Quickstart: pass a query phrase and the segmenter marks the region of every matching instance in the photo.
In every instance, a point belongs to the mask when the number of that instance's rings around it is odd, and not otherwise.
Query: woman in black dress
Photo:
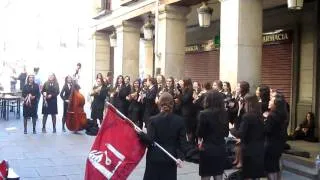
[[[270,88],[268,86],[264,85],[259,85],[261,86],[257,87],[256,94],[257,98],[258,96],[259,102],[261,105],[261,112],[264,114],[265,118],[266,118],[269,111],[269,107],[268,109],[270,98]]]
[[[96,84],[93,88],[92,93],[91,91],[90,96],[93,96],[93,100],[91,104],[91,119],[95,122],[93,123],[97,124],[97,118],[98,120],[99,118],[100,124],[102,124],[103,118],[103,114],[105,102],[107,91],[106,87],[104,85],[103,79],[101,78],[97,78],[96,80]]]
[[[229,117],[231,122],[233,123],[235,130],[239,130],[241,122],[242,122],[242,117],[245,112],[244,105],[245,105],[244,101],[244,97],[248,94],[250,90],[250,86],[248,82],[244,81],[240,81],[237,85],[236,92],[235,103],[235,107],[229,110]],[[236,155],[235,161],[233,163],[237,168],[241,168],[242,166],[242,161],[241,148],[240,144],[237,144],[235,149]]]
[[[149,120],[150,116],[156,115],[158,113],[158,109],[156,104],[155,101],[157,94],[156,80],[154,78],[150,78],[148,79],[147,80],[147,84],[148,88],[146,92],[144,99],[143,97],[144,107],[144,113],[143,120],[144,122],[146,127],[148,127],[148,125],[150,122]]]
[[[138,100],[140,92],[140,83],[138,79],[133,82],[133,84],[132,89],[130,94],[127,98],[130,103],[128,113],[129,118],[139,127],[142,128],[143,124],[141,117],[141,108],[142,104]]]
[[[66,132],[65,127],[66,119],[67,109],[68,111],[69,98],[71,94],[72,84],[72,78],[69,74],[66,78],[65,76],[65,83],[61,91],[60,96],[63,101],[63,109],[62,126],[62,131],[65,132]]]
[[[125,85],[124,89],[126,90],[124,90],[127,94],[125,101],[124,109],[125,111],[124,115],[128,116],[128,111],[130,103],[128,99],[127,99],[130,94],[132,88],[130,82],[130,76],[125,76],[124,79],[124,87]]]
[[[186,125],[188,140],[189,142],[194,143],[196,142],[195,135],[197,122],[196,121],[196,114],[195,107],[193,103],[193,90],[192,83],[191,79],[184,79],[182,92],[181,101],[181,113],[183,118],[184,118]]]
[[[128,112],[126,110],[126,98],[130,93],[130,89],[126,88],[124,81],[124,77],[121,75],[120,74],[117,78],[116,83],[114,87],[114,89],[115,89],[113,93],[111,93],[110,97],[113,98],[113,104],[119,111],[125,115],[127,115],[124,113]]]
[[[242,118],[239,130],[234,128],[230,129],[231,134],[240,139],[241,144],[242,156],[242,167],[243,177],[246,179],[251,179],[264,177],[264,131],[263,118],[261,113],[260,106],[258,99],[256,95],[251,95],[247,94],[244,98],[244,108],[245,112],[242,117]]]
[[[172,113],[174,103],[173,98],[169,93],[165,92],[160,96],[159,103],[160,113],[155,116],[150,117],[150,122],[147,128],[147,134],[150,139],[158,143],[170,153],[178,159],[177,163],[171,159],[156,146],[149,146],[146,157],[146,166],[143,180],[177,180],[177,166],[181,167],[183,162],[179,159],[183,158],[183,155],[190,149],[186,141],[185,130],[183,119],[179,116]]]
[[[33,128],[33,132],[34,134],[36,133],[36,129],[37,113],[37,102],[40,97],[40,92],[39,87],[34,81],[34,75],[29,75],[27,78],[27,84],[25,84],[22,90],[22,95],[24,99],[23,107],[24,127],[24,134],[27,134],[27,119],[31,117],[32,119]]]
[[[292,139],[295,140],[303,140],[310,141],[314,142],[316,139],[314,135],[315,130],[315,126],[314,115],[312,112],[308,112],[306,115],[306,116],[302,123],[295,129]]]
[[[177,91],[175,87],[174,88],[175,83],[174,82],[174,78],[172,77],[170,77],[166,79],[166,84],[164,90],[163,88],[163,92],[167,92],[175,98],[177,93]]]
[[[207,95],[205,102],[205,110],[201,111],[198,117],[199,119],[199,125],[197,131],[199,145],[200,149],[200,153],[199,174],[202,180],[209,180],[212,175],[215,180],[222,180],[222,176],[224,169],[224,163],[227,158],[225,141],[224,138],[228,136],[229,130],[228,125],[227,114],[224,107],[223,95],[217,91],[209,91]]]
[[[219,92],[223,92],[223,85],[222,81],[218,80],[215,80],[212,85],[212,89],[215,90],[217,90]]]
[[[58,113],[57,104],[57,97],[59,94],[59,85],[57,81],[54,73],[51,73],[49,76],[48,81],[45,82],[42,89],[43,101],[42,111],[43,117],[43,123],[42,132],[45,133],[46,133],[46,123],[48,115],[50,114],[52,118],[53,128],[53,133],[56,133],[56,114]]]
[[[276,180],[281,179],[280,168],[279,166],[280,162],[280,158],[282,153],[284,149],[286,133],[286,121],[288,117],[286,106],[286,102],[283,95],[277,94],[271,98],[269,105],[270,112],[268,116],[265,121],[264,131],[266,136],[265,149],[265,157],[264,161],[265,166],[265,170],[268,174],[268,180]]]

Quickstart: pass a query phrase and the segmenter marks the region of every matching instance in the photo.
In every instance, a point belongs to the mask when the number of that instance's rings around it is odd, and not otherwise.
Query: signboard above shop
[[[292,43],[293,39],[293,31],[291,30],[278,30],[271,32],[263,33],[263,45],[267,45],[278,44]]]
[[[203,42],[200,44],[190,45],[185,47],[185,52],[188,53],[202,52],[211,51],[215,49],[215,45],[213,40],[210,40]]]
[[[263,45],[270,45],[279,44],[292,43],[293,41],[293,31],[291,30],[277,30],[271,32],[263,33]],[[197,44],[189,45],[185,47],[185,53],[194,53],[210,51],[219,49],[220,47],[220,36],[218,35],[214,37],[214,40],[211,40],[203,41]]]

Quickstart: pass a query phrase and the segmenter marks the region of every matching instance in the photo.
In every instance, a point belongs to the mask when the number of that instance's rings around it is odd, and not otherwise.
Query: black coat
[[[272,154],[276,156],[280,156],[284,149],[285,139],[286,135],[286,117],[283,116],[276,112],[271,111],[268,116],[265,122],[264,126],[264,130],[266,138],[265,147],[265,152],[269,154]]]
[[[18,76],[18,80],[20,81],[20,90],[23,90],[23,88],[26,82],[27,74],[28,73],[23,72]]]
[[[280,167],[279,165],[281,155],[284,149],[285,142],[286,136],[286,114],[281,115],[280,113],[275,111],[271,111],[266,119],[264,129],[266,137],[265,144],[265,156],[264,163],[265,171],[268,173],[280,172]]]
[[[128,117],[137,125],[142,128],[143,123],[142,120],[142,103],[140,102],[138,102],[139,95],[140,91],[136,92],[137,94],[137,96],[135,98],[131,99],[128,111]],[[134,93],[133,91],[132,93]]]
[[[147,126],[148,126],[150,116],[156,115],[158,112],[158,108],[155,102],[155,101],[157,94],[157,88],[158,87],[154,86],[152,88],[147,90],[146,94],[143,100],[144,104],[144,114],[143,119]]]
[[[220,111],[217,109],[211,110],[213,109],[207,109],[200,111],[199,117],[199,123],[198,127],[197,132],[198,137],[203,139],[202,146],[200,153],[199,174],[201,176],[214,176],[219,175],[223,173],[225,164],[227,158],[225,141],[224,138],[228,136],[229,130],[228,125],[227,114],[224,110]]]
[[[186,133],[184,123],[182,118],[174,114],[169,114],[159,113],[158,115],[150,117],[150,123],[147,129],[147,134],[151,139],[159,144],[170,153],[177,158],[183,159],[185,154],[190,148],[187,143],[186,138]],[[168,157],[165,153],[155,146],[148,147],[146,158],[146,168],[144,176],[144,180],[158,180],[162,179],[169,180],[174,180],[177,178],[176,165],[174,161]]]
[[[195,133],[196,129],[196,123],[197,125],[196,116],[196,111],[195,107],[196,107],[193,103],[193,90],[191,89],[184,91],[181,97],[181,114],[185,121],[187,130],[187,133]]]
[[[127,115],[128,109],[128,107],[126,97],[127,96],[130,94],[130,89],[128,88],[124,85],[123,84],[120,88],[119,86],[119,92],[115,93],[113,99],[114,97],[113,102],[113,104],[119,111],[125,115]]]
[[[59,90],[59,85],[56,81],[55,83],[51,83],[48,81],[44,83],[42,90],[42,95],[45,91],[46,92],[48,97],[48,95],[52,95],[52,97],[46,99],[47,103],[47,106],[45,106],[45,102],[43,102],[42,111],[43,114],[47,114],[56,115],[58,113],[57,104],[57,96],[58,96],[60,91]]]
[[[32,85],[27,84],[23,86],[22,93],[23,98],[26,98],[28,94],[32,94],[31,95],[36,97],[35,99],[31,100],[31,106],[27,106],[24,102],[23,107],[23,115],[25,118],[32,117],[37,117],[37,107],[38,103],[37,103],[40,97],[40,93],[39,86],[37,84],[33,83]]]
[[[60,96],[63,101],[63,117],[65,117],[67,112],[68,107],[68,103],[66,101],[67,99],[68,101],[71,94],[72,85],[71,84],[69,88],[68,84],[65,84],[62,89],[60,93]]]
[[[91,104],[91,118],[95,120],[97,119],[102,120],[103,120],[103,114],[105,102],[107,91],[106,87],[104,86],[102,86],[100,92],[101,93],[95,94],[93,96],[93,102]]]
[[[305,120],[299,125],[301,132],[303,128],[307,128],[308,129],[306,133],[303,133],[307,139],[310,138],[314,138],[314,135],[315,125],[313,118],[312,121],[311,119],[309,124],[308,120]]]
[[[245,178],[259,178],[264,176],[264,127],[262,117],[259,112],[255,113],[256,112],[245,113],[242,117],[242,121],[238,130],[233,128],[230,133],[236,137],[241,139],[241,147],[243,159],[243,174]]]

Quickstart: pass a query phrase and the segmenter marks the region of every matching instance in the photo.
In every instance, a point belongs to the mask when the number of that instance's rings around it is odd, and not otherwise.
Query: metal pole
[[[128,118],[123,114],[116,108],[111,104],[112,103],[107,102],[107,106],[110,106],[115,109],[118,114],[123,118],[128,121],[131,125],[133,125],[136,131],[141,132],[143,131],[137,126]],[[160,145],[156,142],[154,140],[154,145],[156,146],[166,154],[174,161],[177,163],[178,163],[178,160],[166,150]]]

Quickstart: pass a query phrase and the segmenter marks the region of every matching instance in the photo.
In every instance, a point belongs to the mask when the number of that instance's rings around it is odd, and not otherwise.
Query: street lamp
[[[116,47],[117,45],[117,40],[116,33],[114,32],[109,36],[110,40],[110,46],[112,47]]]
[[[206,2],[203,2],[201,7],[197,9],[199,22],[200,27],[209,27],[211,22],[211,18],[213,11],[213,9],[212,8],[207,6]]]
[[[153,38],[153,33],[155,26],[152,24],[151,19],[151,18],[150,15],[147,21],[144,25],[143,28],[144,34],[144,38],[147,40],[152,40]]]
[[[288,5],[288,9],[297,10],[301,10],[303,7],[303,0],[288,0],[287,3]]]

